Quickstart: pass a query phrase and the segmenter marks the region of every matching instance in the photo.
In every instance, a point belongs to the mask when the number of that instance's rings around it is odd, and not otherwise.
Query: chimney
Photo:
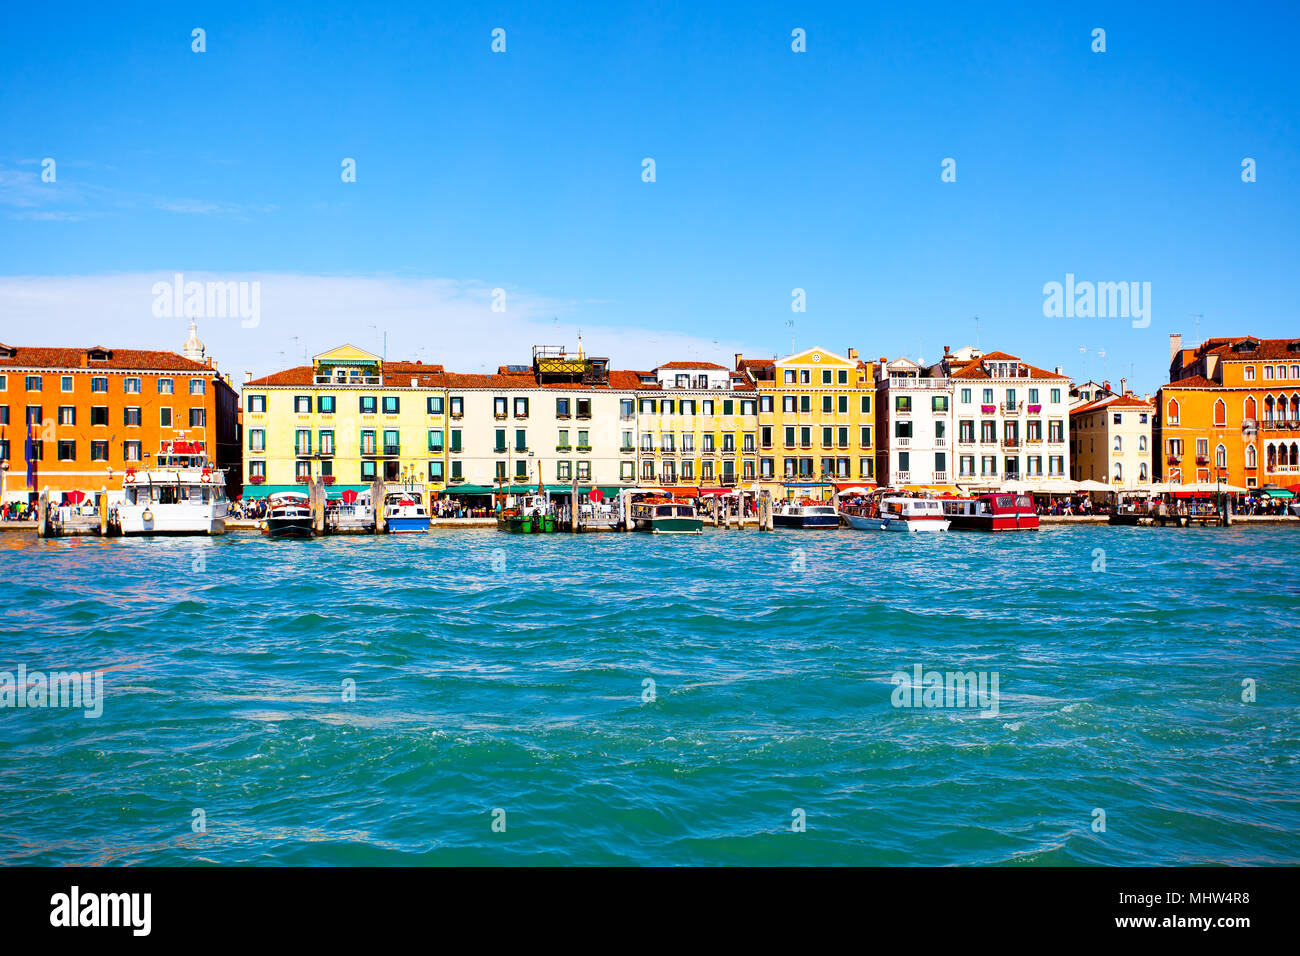
[[[216,371],[218,367],[217,361],[212,357],[208,357],[208,363],[210,368]]]
[[[944,347],[944,355],[946,359],[950,354],[950,347],[946,344]]]
[[[1063,374],[1063,366],[1054,366],[1054,373],[1059,376]]]
[[[848,348],[847,353],[847,357],[851,360],[857,360],[859,354],[857,348]]]
[[[1176,354],[1182,350],[1182,337],[1180,333],[1171,333],[1169,339],[1170,350],[1169,355],[1170,362],[1172,363]]]
[[[252,381],[253,375],[251,371],[244,371],[244,384],[248,384]]]
[[[739,371],[742,360],[742,353],[735,353],[735,369]]]
[[[887,359],[884,355],[879,358],[879,365],[883,367],[887,364]]]
[[[412,376],[410,379],[410,384],[412,388],[418,387],[418,377]]]
[[[1127,377],[1122,377],[1120,381],[1120,396],[1127,395]]]

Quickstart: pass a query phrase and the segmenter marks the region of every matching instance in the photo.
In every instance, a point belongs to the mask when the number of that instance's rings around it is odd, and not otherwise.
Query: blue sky
[[[224,367],[264,372],[348,339],[390,352],[469,369],[525,360],[533,340],[570,338],[577,327],[619,367],[644,367],[690,354],[728,362],[734,349],[770,355],[813,345],[935,360],[945,345],[980,344],[1087,377],[1130,375],[1140,391],[1162,383],[1170,332],[1212,334],[1300,335],[1290,277],[1297,261],[1297,11],[1287,5],[1121,4],[940,5],[611,3],[571,4],[361,4],[321,0],[293,14],[262,3],[83,5],[9,5],[0,39],[0,342],[178,347],[184,324],[151,315],[149,281],[179,271],[222,279],[262,277],[266,287],[259,327],[206,319],[199,330]],[[1151,282],[1152,324],[1143,330],[1120,318],[1044,319],[1042,286],[1069,273],[1082,280]],[[310,290],[313,277],[332,277],[326,320]],[[507,317],[489,311],[489,289],[508,289]],[[41,158],[57,160],[57,182],[41,183]],[[342,158],[356,158],[357,183],[340,181]],[[1241,182],[1242,158],[1256,159],[1258,182]],[[791,52],[793,28],[807,30],[807,53]],[[943,158],[956,159],[957,182],[940,182]],[[207,53],[191,52],[192,28],[206,30]],[[793,288],[806,289],[807,312],[791,313]],[[489,50],[494,27],[506,29],[506,53]],[[642,182],[642,158],[655,158],[657,181]],[[1095,27],[1106,29],[1106,53],[1091,52]]]

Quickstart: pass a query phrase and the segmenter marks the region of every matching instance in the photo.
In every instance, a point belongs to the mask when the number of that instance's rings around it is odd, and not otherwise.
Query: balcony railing
[[[1018,449],[1021,445],[1019,438],[1004,438],[1001,443],[1001,446],[1005,449]]]
[[[933,474],[935,482],[946,482],[948,479],[948,473],[945,471],[935,471]]]

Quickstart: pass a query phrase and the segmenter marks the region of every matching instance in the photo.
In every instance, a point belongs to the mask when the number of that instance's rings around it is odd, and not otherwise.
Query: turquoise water
[[[277,542],[239,533],[212,540],[35,540],[25,533],[0,533],[6,623],[0,670],[104,669],[104,709],[98,720],[69,709],[0,709],[0,864],[54,864],[1091,864],[1294,863],[1300,860],[1300,527],[1172,530],[1087,527],[1014,535],[891,535],[850,532],[710,532],[692,539],[620,534],[522,537],[482,531]],[[894,708],[891,674],[923,668],[998,673],[998,708]],[[1257,700],[1243,703],[1243,679],[1255,680]],[[194,810],[202,809],[207,831],[194,833]]]

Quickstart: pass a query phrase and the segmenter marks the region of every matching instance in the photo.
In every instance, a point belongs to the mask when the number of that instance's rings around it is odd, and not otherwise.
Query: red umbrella
[[[1290,486],[1287,490],[1291,491],[1294,495],[1300,496],[1300,483],[1295,485]]]
[[[79,504],[84,500],[85,496],[84,492],[76,489],[65,494],[66,499],[69,504],[75,505]]]
[[[348,489],[343,492],[341,496],[343,502],[347,504],[351,504],[355,503],[358,497],[358,493],[354,490]]]
[[[597,503],[601,501],[603,496],[599,488],[593,488],[588,495],[589,500]]]

